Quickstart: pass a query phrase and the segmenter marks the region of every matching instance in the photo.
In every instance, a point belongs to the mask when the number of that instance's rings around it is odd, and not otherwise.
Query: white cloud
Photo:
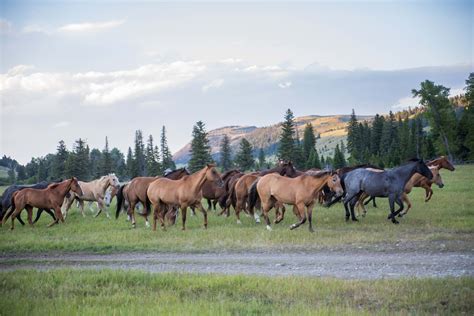
[[[54,128],[60,128],[69,126],[71,123],[68,121],[63,121],[59,122],[53,125]]]
[[[111,20],[113,21],[93,22],[87,22],[70,24],[64,25],[58,28],[58,31],[63,32],[93,32],[105,30],[117,27],[123,24],[126,20]]]
[[[279,83],[278,86],[283,89],[284,89],[288,88],[292,86],[292,82],[291,81],[287,81],[285,82]]]
[[[409,107],[413,108],[419,106],[419,105],[420,98],[418,97],[412,98],[414,97],[408,96],[406,97],[400,98],[395,105],[392,106],[393,109],[400,110],[405,109]]]
[[[223,85],[224,81],[223,79],[218,79],[214,80],[208,84],[207,84],[202,87],[202,91],[205,93],[206,92],[210,89],[213,89],[221,87]]]
[[[10,32],[12,28],[12,24],[8,20],[0,18],[0,34],[6,34],[10,33]]]

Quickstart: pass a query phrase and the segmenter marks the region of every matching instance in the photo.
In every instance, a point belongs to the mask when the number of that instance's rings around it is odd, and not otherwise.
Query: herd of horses
[[[90,182],[78,181],[76,177],[51,183],[43,182],[30,186],[12,185],[5,190],[1,199],[0,220],[3,226],[11,216],[11,229],[14,229],[15,218],[24,226],[20,213],[26,209],[30,226],[36,223],[43,212],[48,213],[53,219],[49,226],[64,221],[71,206],[76,200],[84,217],[84,202],[97,203],[99,209],[95,216],[104,211],[109,218],[108,208],[112,199],[116,197],[116,218],[125,210],[134,228],[136,224],[135,212],[144,217],[148,228],[150,225],[148,219],[153,210],[153,230],[156,230],[158,221],[164,231],[167,225],[175,225],[178,214],[181,214],[182,230],[186,228],[187,209],[191,208],[193,215],[196,208],[203,214],[204,228],[208,225],[207,212],[219,205],[222,210],[218,215],[230,216],[230,209],[233,208],[239,225],[241,212],[254,217],[256,223],[260,223],[260,217],[256,209],[260,209],[268,230],[272,230],[268,212],[275,208],[275,224],[282,222],[286,210],[285,206],[291,205],[298,222],[291,225],[289,229],[295,229],[308,221],[309,231],[313,232],[312,221],[312,212],[316,203],[329,207],[340,201],[344,204],[346,220],[358,221],[355,209],[363,209],[357,214],[364,217],[367,212],[365,205],[372,201],[375,205],[375,198],[388,198],[390,210],[388,217],[393,223],[398,224],[396,217],[405,215],[412,205],[408,195],[414,187],[423,187],[426,192],[425,201],[429,201],[433,194],[432,185],[444,186],[439,170],[443,168],[452,171],[456,169],[446,157],[442,156],[436,159],[425,162],[419,159],[413,159],[397,167],[385,170],[368,164],[346,167],[335,170],[325,170],[313,169],[302,171],[296,170],[291,162],[280,162],[275,168],[256,172],[244,173],[234,169],[221,174],[213,164],[209,164],[191,175],[184,167],[161,176],[153,177],[137,177],[122,185],[113,173]],[[207,199],[208,207],[207,211],[200,202]],[[33,222],[33,208],[39,209]]]

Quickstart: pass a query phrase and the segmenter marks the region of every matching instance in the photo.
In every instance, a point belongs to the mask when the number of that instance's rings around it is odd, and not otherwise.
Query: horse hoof
[[[312,233],[314,233],[314,229],[313,228],[309,228],[309,232]]]
[[[297,226],[294,224],[293,223],[290,227],[290,230],[294,230]]]
[[[356,218],[353,218],[352,220],[353,222],[357,222],[360,221]]]
[[[267,225],[266,228],[268,231],[272,231],[272,229],[270,225]]]
[[[237,224],[240,224],[238,225],[242,224],[240,220],[237,220]]]
[[[399,223],[396,219],[392,219],[392,223],[395,224],[399,224]]]
[[[183,228],[180,230],[185,231],[186,230],[185,227],[181,227]]]
[[[349,221],[349,217],[346,217],[345,220],[347,223]]]
[[[255,219],[255,223],[259,224],[260,223],[261,223],[260,219]]]

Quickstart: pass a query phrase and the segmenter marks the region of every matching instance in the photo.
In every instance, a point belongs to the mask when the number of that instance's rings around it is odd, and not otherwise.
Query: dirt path
[[[138,253],[102,254],[67,253],[31,254],[8,254],[0,256],[0,269],[4,271],[20,269],[30,269],[47,270],[59,268],[90,269],[110,269],[139,270],[157,273],[170,272],[236,274],[278,276],[293,275],[319,277],[333,277],[345,279],[369,279],[411,277],[447,277],[474,276],[474,253],[418,253],[412,252],[386,253],[362,251],[324,252],[302,253],[278,252],[236,252],[191,254],[181,253]]]

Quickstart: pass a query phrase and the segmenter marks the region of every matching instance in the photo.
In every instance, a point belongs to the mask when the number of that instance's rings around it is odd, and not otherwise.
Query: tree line
[[[426,80],[420,84],[420,89],[412,89],[412,96],[420,98],[421,109],[404,111],[396,115],[392,112],[385,116],[377,114],[371,122],[358,122],[354,110],[348,124],[347,147],[350,156],[349,161],[354,164],[365,163],[371,163],[383,167],[390,167],[395,166],[411,158],[419,158],[430,159],[440,155],[448,156],[450,160],[460,162],[474,159],[474,73],[471,73],[466,81],[465,94],[453,98],[449,97],[449,88],[436,84],[432,81]]]
[[[161,133],[160,146],[155,145],[153,136],[149,135],[145,143],[141,129],[136,131],[133,149],[129,146],[126,158],[119,149],[109,147],[108,137],[105,138],[105,144],[102,150],[95,148],[91,149],[85,140],[80,138],[75,141],[70,151],[64,141],[60,139],[55,154],[48,154],[44,157],[32,158],[30,162],[23,166],[13,159],[5,156],[0,161],[0,165],[8,168],[8,179],[4,180],[5,184],[10,183],[35,183],[43,181],[50,181],[67,178],[74,176],[83,181],[88,181],[113,172],[121,179],[130,179],[137,176],[154,176],[163,174],[168,170],[172,170],[176,168],[172,155],[167,143],[166,129],[163,125]]]

